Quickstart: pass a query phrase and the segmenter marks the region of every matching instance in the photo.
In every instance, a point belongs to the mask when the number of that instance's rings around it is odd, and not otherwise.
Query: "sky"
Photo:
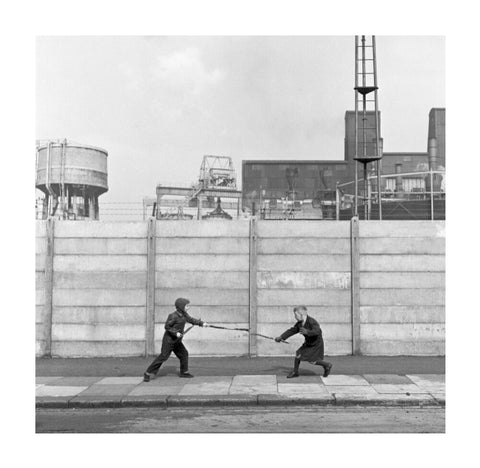
[[[239,183],[241,179],[241,161],[245,159],[344,159],[344,112],[354,108],[354,36],[146,36],[68,36],[42,36],[36,42],[36,139],[66,139],[107,149],[109,191],[100,197],[102,202],[139,202],[145,197],[154,197],[157,183],[187,185],[197,180],[203,154],[232,156]],[[377,36],[378,95],[385,151],[427,151],[428,112],[433,107],[445,107],[445,38],[441,36]]]

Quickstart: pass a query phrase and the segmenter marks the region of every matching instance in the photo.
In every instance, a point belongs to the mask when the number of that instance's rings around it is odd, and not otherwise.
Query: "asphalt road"
[[[36,433],[52,432],[57,433],[216,433],[388,433],[445,433],[445,407],[408,408],[390,407],[297,407],[225,408],[142,409],[138,408],[100,409],[36,410]]]

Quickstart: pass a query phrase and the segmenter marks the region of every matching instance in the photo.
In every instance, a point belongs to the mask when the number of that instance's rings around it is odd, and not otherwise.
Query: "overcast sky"
[[[184,185],[197,180],[203,154],[232,156],[240,182],[242,159],[344,159],[344,111],[354,108],[354,36],[275,37],[37,37],[37,139],[62,138],[103,148],[108,151],[109,192],[100,198],[104,201],[141,201],[144,196],[155,196],[156,183],[180,183]],[[377,36],[377,49],[379,97],[385,151],[427,151],[428,112],[433,107],[445,107],[445,37],[391,37]]]

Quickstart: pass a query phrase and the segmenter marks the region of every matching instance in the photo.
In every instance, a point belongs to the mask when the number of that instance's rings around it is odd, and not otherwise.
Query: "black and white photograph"
[[[355,467],[452,466],[457,454],[473,451],[477,405],[474,360],[477,337],[476,290],[478,242],[475,224],[477,77],[473,10],[431,2],[396,5],[346,2],[322,7],[310,0],[267,2],[125,2],[52,2],[12,7],[11,26],[3,36],[5,72],[5,179],[4,268],[6,291],[5,322],[5,362],[8,452],[31,457],[36,467],[156,464],[195,467],[293,466],[306,463]]]
[[[37,37],[36,254],[36,431],[44,432],[445,432],[445,223],[446,177],[445,38],[441,36],[257,36]]]

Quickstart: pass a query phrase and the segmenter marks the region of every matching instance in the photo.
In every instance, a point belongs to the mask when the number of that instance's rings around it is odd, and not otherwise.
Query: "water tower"
[[[36,187],[46,195],[37,206],[37,219],[45,219],[51,217],[58,219],[87,220],[99,220],[99,211],[98,196],[108,191],[107,174],[107,151],[99,148],[71,142],[65,139],[61,140],[38,141],[36,151]]]

